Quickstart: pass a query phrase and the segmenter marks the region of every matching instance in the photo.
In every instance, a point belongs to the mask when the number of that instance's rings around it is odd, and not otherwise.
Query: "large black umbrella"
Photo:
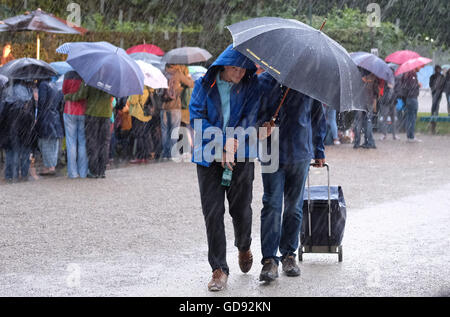
[[[37,10],[13,17],[8,18],[0,22],[0,32],[4,32],[8,31],[12,32],[23,31],[41,31],[51,33],[78,34],[82,34],[75,29],[67,25],[52,15],[45,12],[38,8]],[[37,35],[37,59],[39,59],[40,42],[39,35]]]
[[[278,81],[288,87],[294,89],[335,108],[341,111],[350,110],[362,110],[367,108],[368,99],[360,73],[348,53],[342,46],[322,32],[298,21],[272,17],[261,17],[240,22],[227,27],[233,36],[233,47],[256,63],[260,65]]]
[[[4,65],[0,70],[0,74],[5,76],[11,79],[32,80],[39,79],[44,79],[52,77],[57,75],[57,73],[50,65],[43,61],[31,58],[19,58],[11,61]]]
[[[191,64],[206,61],[213,56],[206,50],[198,47],[182,47],[176,48],[171,50],[164,55],[162,59],[162,63],[173,64]]]

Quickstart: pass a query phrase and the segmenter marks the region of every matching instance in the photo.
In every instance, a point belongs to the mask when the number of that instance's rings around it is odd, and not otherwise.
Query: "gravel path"
[[[207,261],[206,234],[201,210],[195,166],[190,163],[166,162],[108,170],[106,179],[86,179],[70,180],[63,176],[22,183],[0,185],[0,296],[440,296],[450,296],[450,161],[450,136],[417,135],[424,142],[414,144],[406,143],[404,133],[400,141],[377,141],[377,150],[354,149],[348,144],[327,147],[327,158],[331,168],[332,183],[342,185],[347,205],[348,220],[344,240],[344,261],[338,264],[337,255],[305,254],[301,265],[302,275],[298,278],[290,278],[281,274],[279,279],[269,285],[259,284],[260,263],[259,223],[262,193],[262,184],[258,165],[254,184],[253,219],[253,242],[254,266],[248,274],[240,273],[237,262],[237,252],[233,245],[233,233],[230,216],[226,216],[228,259],[231,272],[227,289],[220,293],[209,293],[206,286],[210,278],[210,268]],[[311,184],[324,184],[326,180],[324,172],[313,169]]]

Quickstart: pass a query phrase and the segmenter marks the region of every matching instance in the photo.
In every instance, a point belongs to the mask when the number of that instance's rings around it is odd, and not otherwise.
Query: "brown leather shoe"
[[[228,275],[219,268],[213,271],[213,275],[211,280],[208,284],[208,290],[211,291],[220,291],[224,289],[226,285],[228,277]]]
[[[251,250],[250,249],[246,251],[239,251],[239,257],[238,255],[239,261],[239,266],[242,272],[245,273],[249,272],[250,268],[251,269],[253,261],[253,258]]]

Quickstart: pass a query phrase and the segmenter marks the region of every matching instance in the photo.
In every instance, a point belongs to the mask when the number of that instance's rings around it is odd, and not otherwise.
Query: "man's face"
[[[221,77],[223,80],[231,82],[235,84],[238,84],[241,80],[245,74],[246,70],[246,69],[240,67],[234,66],[224,66],[224,69],[221,75]]]

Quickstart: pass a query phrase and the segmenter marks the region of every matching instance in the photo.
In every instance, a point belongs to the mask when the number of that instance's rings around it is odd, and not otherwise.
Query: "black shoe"
[[[356,149],[362,147],[358,144],[354,144],[353,148]]]
[[[106,176],[104,172],[103,174],[99,175],[98,178],[106,178]]]
[[[297,264],[295,258],[295,256],[291,255],[283,258],[281,262],[282,262],[282,267],[283,273],[284,271],[287,276],[299,276],[300,274],[300,269]]]
[[[363,144],[362,147],[366,149],[376,149],[376,146],[374,145]]]
[[[274,281],[277,277],[278,279],[278,265],[274,259],[273,258],[269,258],[269,259],[264,260],[264,262],[262,270],[260,274],[259,279],[261,281],[269,282]]]
[[[87,174],[87,178],[98,178],[98,176],[93,174],[89,172]]]

